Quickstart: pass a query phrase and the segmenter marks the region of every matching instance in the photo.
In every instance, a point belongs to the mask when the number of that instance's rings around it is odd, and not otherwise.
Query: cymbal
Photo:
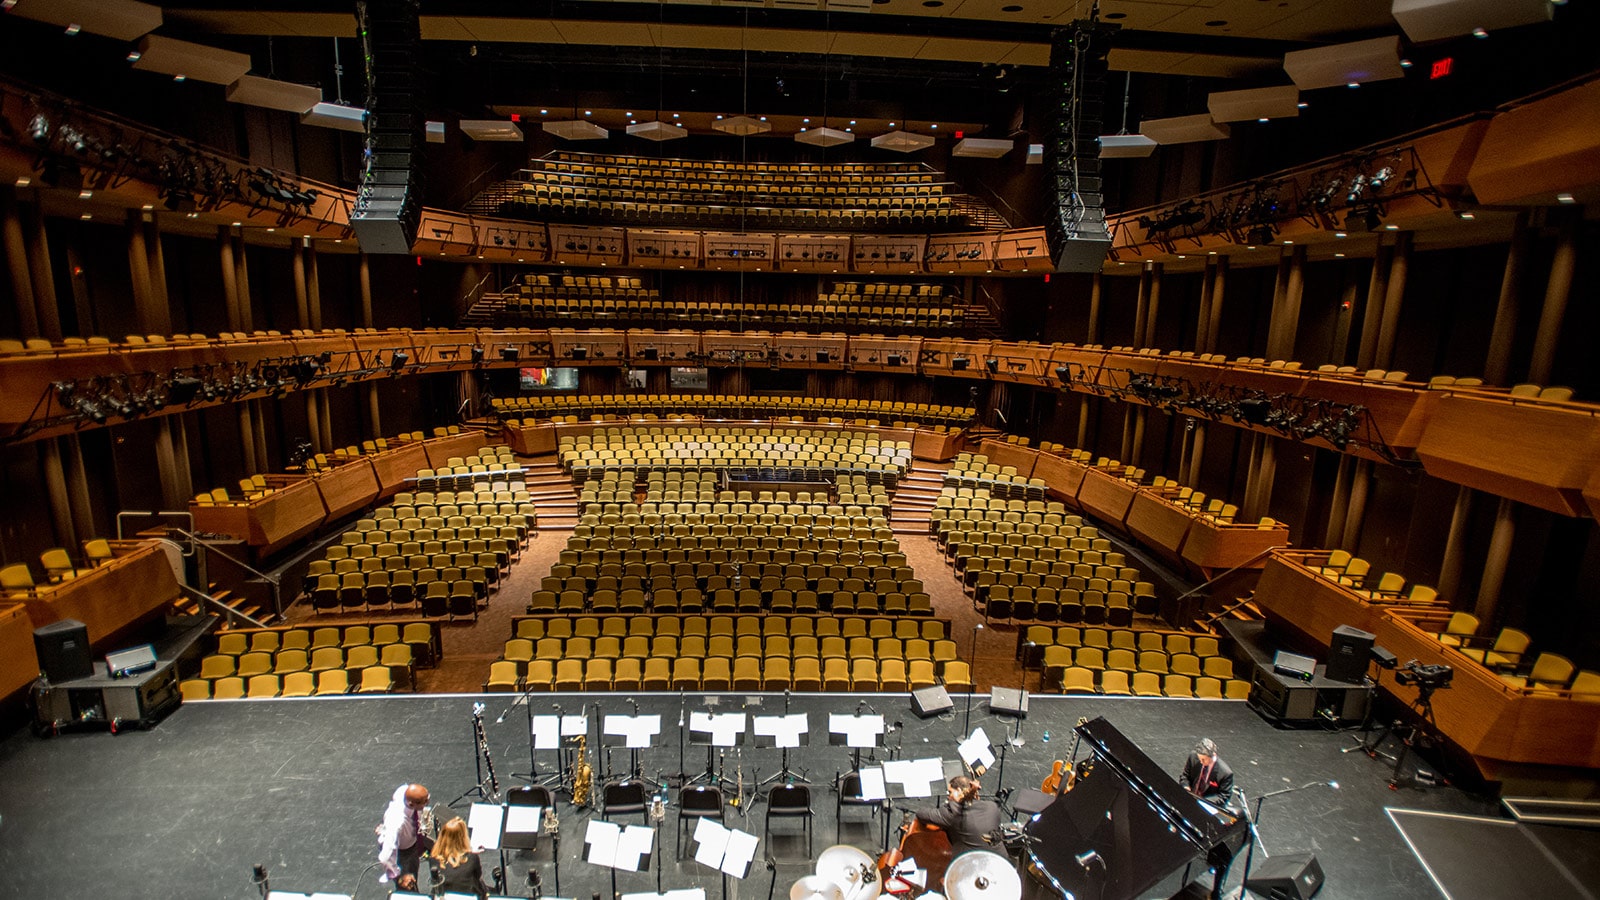
[[[844,900],[844,891],[839,885],[822,876],[814,875],[809,875],[803,877],[793,884],[789,892],[789,900]]]
[[[950,900],[1019,900],[1021,893],[1020,877],[1008,858],[989,851],[970,851],[955,858],[946,870],[944,882],[945,891]]]
[[[816,874],[843,888],[848,900],[874,900],[881,892],[881,881],[875,878],[869,882],[864,882],[865,873],[876,873],[876,862],[869,855],[855,847],[846,845],[836,845],[825,850],[818,859],[816,866]]]

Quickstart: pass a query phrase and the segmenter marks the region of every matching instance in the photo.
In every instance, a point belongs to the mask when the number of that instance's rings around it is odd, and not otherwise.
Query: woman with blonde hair
[[[488,890],[482,880],[482,867],[480,857],[470,846],[467,824],[461,817],[455,817],[443,826],[429,853],[432,862],[433,890],[435,894],[452,892],[472,894],[483,900],[488,897]]]

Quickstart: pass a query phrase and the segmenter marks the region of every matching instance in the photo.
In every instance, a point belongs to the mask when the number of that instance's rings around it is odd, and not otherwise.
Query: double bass
[[[918,820],[912,812],[906,811],[902,823],[903,838],[897,848],[888,850],[879,857],[878,866],[884,892],[892,894],[920,893],[924,891],[942,892],[945,872],[953,856],[950,838],[940,826]],[[926,885],[919,887],[893,875],[894,869],[905,859],[911,859],[927,873]]]

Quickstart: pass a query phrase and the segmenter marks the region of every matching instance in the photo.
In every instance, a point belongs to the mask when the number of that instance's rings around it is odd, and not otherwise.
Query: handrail
[[[231,624],[233,620],[239,620],[257,628],[265,628],[269,626],[242,612],[223,603],[207,593],[189,585],[180,583],[179,589],[206,606],[213,607],[227,617]]]
[[[1272,546],[1259,551],[1244,561],[1214,576],[1174,599],[1176,603],[1200,592],[1209,586],[1245,568],[1279,550],[1288,549],[1289,544]],[[1208,628],[1223,616],[1249,602],[1250,598],[1244,598],[1196,622]]]
[[[223,551],[219,546],[189,531],[174,527],[171,530],[238,566],[242,569],[258,577],[269,585],[274,608],[275,618],[282,619],[281,587],[279,577],[265,573]]]

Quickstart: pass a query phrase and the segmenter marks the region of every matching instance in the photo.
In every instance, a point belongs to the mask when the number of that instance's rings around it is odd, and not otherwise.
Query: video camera
[[[1447,687],[1453,679],[1453,667],[1441,664],[1421,664],[1414,658],[1397,669],[1394,676],[1397,684],[1409,686],[1414,685],[1422,689],[1435,689]]]

